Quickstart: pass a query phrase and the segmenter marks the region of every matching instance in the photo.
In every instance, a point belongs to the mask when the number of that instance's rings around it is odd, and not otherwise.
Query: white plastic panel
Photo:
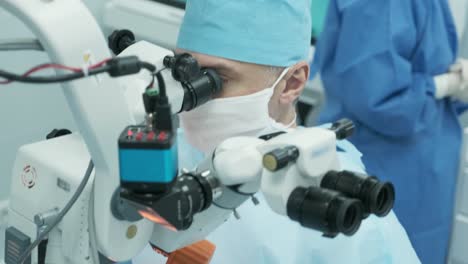
[[[130,29],[137,37],[171,49],[175,48],[179,30],[185,11],[179,8],[155,2],[144,0],[112,0],[107,3],[104,10],[103,19],[103,25],[107,30],[124,29]]]
[[[451,254],[450,258],[449,263],[453,264],[457,263],[458,264],[464,264],[468,263],[468,217],[458,216],[455,221],[454,231],[452,241]]]
[[[461,190],[457,198],[459,203],[459,213],[468,216],[468,168],[464,167],[463,172],[463,173],[459,176],[464,178],[462,180],[461,178],[459,182],[460,186],[460,190]],[[465,160],[465,164],[467,164],[466,158]]]
[[[453,229],[448,260],[448,263],[453,264],[468,264],[468,192],[468,128],[465,128],[463,136],[464,136],[464,142],[462,148],[462,152],[460,168],[460,172],[457,183],[457,195]]]
[[[109,206],[112,195],[119,184],[118,171],[117,139],[122,129],[128,125],[135,123],[126,103],[123,91],[116,89],[119,85],[118,81],[106,75],[100,75],[99,77],[87,78],[62,84],[62,89],[75,121],[95,164],[96,178],[94,183],[99,192],[95,196],[95,217],[98,246],[102,253],[118,261],[130,259],[145,247],[152,231],[153,224],[145,220],[136,223],[139,231],[135,237],[131,240],[127,238],[126,231],[132,223],[124,221],[118,221],[111,213]],[[100,61],[111,56],[104,36],[97,22],[81,0],[41,1],[17,0],[1,0],[0,5],[23,21],[40,41],[49,56],[51,61],[66,65],[81,65]]]

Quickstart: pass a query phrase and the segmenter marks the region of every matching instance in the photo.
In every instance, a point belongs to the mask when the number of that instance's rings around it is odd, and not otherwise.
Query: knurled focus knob
[[[263,160],[263,166],[267,169],[273,172],[277,171],[287,166],[291,161],[295,161],[299,155],[299,150],[294,146],[287,146],[289,147],[279,148],[272,151],[271,151],[264,155]]]

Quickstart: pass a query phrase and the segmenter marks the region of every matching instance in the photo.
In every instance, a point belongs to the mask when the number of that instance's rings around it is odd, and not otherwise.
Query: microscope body
[[[337,152],[337,140],[342,140],[353,134],[354,126],[350,120],[342,119],[333,124],[330,129],[319,127],[297,129],[289,133],[276,136],[257,148],[263,155],[264,172],[262,176],[261,191],[271,209],[279,214],[288,216],[291,220],[299,222],[302,226],[323,232],[325,237],[334,237],[340,233],[351,236],[359,229],[362,220],[373,214],[382,217],[387,215],[393,207],[395,196],[394,186],[388,182],[381,182],[375,177],[348,171],[342,171]]]
[[[278,136],[269,140],[267,144],[259,147],[260,151],[265,154],[275,149],[291,146],[295,146],[300,154],[295,161],[289,163],[283,168],[272,171],[265,169],[263,173],[261,184],[261,191],[272,210],[281,215],[287,215],[287,203],[293,190],[299,186],[319,186],[324,175],[331,170],[341,170],[336,149],[337,145],[336,135],[333,131],[322,128],[309,128],[305,129],[298,129],[292,132]]]
[[[96,242],[100,253],[117,261],[127,260],[139,253],[148,242],[165,251],[170,252],[202,239],[225,221],[237,207],[248,199],[260,189],[264,193],[269,206],[276,212],[300,222],[310,213],[311,187],[320,189],[327,170],[340,170],[336,155],[336,143],[332,138],[333,132],[312,129],[298,130],[267,141],[249,138],[236,138],[224,143],[193,172],[182,171],[176,165],[165,170],[164,175],[155,175],[158,181],[169,175],[164,189],[146,189],[140,177],[129,176],[132,168],[137,176],[143,176],[137,172],[152,161],[135,158],[132,167],[126,162],[141,154],[134,144],[119,147],[118,138],[122,131],[134,126],[150,129],[143,135],[146,141],[153,128],[153,111],[148,112],[141,95],[153,90],[150,84],[155,75],[163,79],[167,88],[167,96],[172,108],[168,115],[190,110],[205,102],[221,83],[210,70],[200,69],[193,80],[173,73],[178,62],[190,61],[186,56],[173,56],[172,52],[144,42],[137,42],[123,51],[122,55],[135,55],[161,69],[171,66],[173,71],[140,74],[126,77],[118,81],[108,76],[91,77],[62,84],[64,93],[81,134],[70,135],[26,146],[19,151],[13,174],[12,196],[9,207],[8,228],[12,228],[7,239],[34,240],[41,228],[41,222],[47,224],[48,215],[62,209],[83,176],[87,161],[91,158],[95,165],[94,176],[78,201],[60,224],[49,235],[46,258],[48,263],[91,263],[89,220],[96,226]],[[99,26],[80,0],[47,1],[5,0],[0,5],[15,14],[27,24],[38,37],[53,62],[67,65],[90,64],[89,58],[99,61],[111,56]],[[149,149],[164,151],[163,160],[173,164],[177,145],[175,139],[166,147],[159,145]],[[328,191],[324,204],[335,206],[338,194]],[[169,226],[150,217],[160,215],[178,231],[170,230]],[[41,250],[33,250],[32,263],[38,263]],[[339,186],[340,174],[329,181],[330,186]],[[129,203],[130,213],[118,206],[122,200]],[[190,183],[189,191],[179,181]],[[136,151],[122,155],[122,149]],[[94,197],[90,197],[92,186],[96,191]],[[299,202],[291,198],[296,196],[304,198]],[[175,210],[175,216],[169,216],[165,213]],[[128,185],[131,180],[142,184]],[[84,31],[85,35],[69,34]],[[190,67],[181,71],[193,72]],[[71,154],[60,156],[61,151]],[[171,138],[176,137],[173,128]],[[275,160],[273,166],[267,160]],[[301,193],[294,195],[299,187]],[[318,225],[306,225],[313,228]],[[61,23],[66,18],[68,23]]]

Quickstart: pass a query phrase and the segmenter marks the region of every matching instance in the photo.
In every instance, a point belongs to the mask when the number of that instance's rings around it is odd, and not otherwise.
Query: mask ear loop
[[[278,78],[275,82],[272,87],[272,89],[274,89],[284,77],[288,72],[291,68],[292,67],[288,67],[284,69]],[[297,114],[298,113],[294,112],[294,117],[290,123],[284,126],[287,128],[291,128],[292,126],[296,124],[297,118]]]
[[[288,67],[284,69],[278,78],[274,83],[271,88],[274,89],[284,77],[287,74],[291,67]]]
[[[294,111],[294,117],[290,123],[286,125],[286,128],[291,128],[296,124],[297,118],[297,113],[298,112]]]

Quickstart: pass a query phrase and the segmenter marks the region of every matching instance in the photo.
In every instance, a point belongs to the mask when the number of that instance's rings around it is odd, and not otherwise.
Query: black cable
[[[160,73],[168,68],[163,68],[159,70],[155,73],[152,73],[151,75],[152,79],[150,83],[148,85],[145,90],[147,91],[148,90],[152,88],[153,88],[155,81],[155,76],[159,73]]]
[[[88,182],[94,167],[92,160],[89,161],[88,167],[83,178],[72,197],[64,207],[58,214],[55,218],[52,223],[45,228],[43,232],[41,232],[33,243],[28,246],[28,247],[19,259],[19,264],[23,264],[26,259],[30,256],[35,247],[39,245],[41,241],[45,239],[46,237],[51,231],[54,228],[61,222],[63,218],[68,212],[78,199],[82,193],[85,187]]]
[[[22,76],[1,70],[0,71],[0,77],[13,81],[25,83],[45,84],[48,83],[58,83],[70,81],[78,79],[85,77],[84,72],[79,72],[66,74],[58,76],[44,76],[38,77]],[[109,71],[111,67],[107,65],[94,69],[91,69],[88,74],[90,76],[95,75]]]
[[[0,51],[12,51],[27,50],[31,50],[44,51],[44,49],[38,39],[14,39],[12,40],[0,40]]]
[[[140,63],[141,67],[146,69],[152,73],[156,71],[156,67],[153,64],[143,61],[141,62]]]
[[[160,71],[156,73],[156,77],[158,82],[159,92],[160,99],[161,98],[167,98],[165,82],[163,77]]]
[[[168,68],[165,67],[161,69],[156,72],[156,74],[168,69]]]
[[[91,68],[86,76],[83,71],[56,76],[41,76],[35,77],[20,75],[5,71],[0,70],[0,77],[7,79],[5,80],[27,83],[43,84],[48,83],[58,83],[70,81],[107,72],[112,77],[118,77],[138,73],[142,68],[146,69],[152,73],[156,72],[157,68],[152,64],[144,61],[140,61],[137,56],[128,56],[126,57],[121,57],[110,60],[104,65],[96,68]],[[164,89],[164,95],[165,93],[165,86]]]

